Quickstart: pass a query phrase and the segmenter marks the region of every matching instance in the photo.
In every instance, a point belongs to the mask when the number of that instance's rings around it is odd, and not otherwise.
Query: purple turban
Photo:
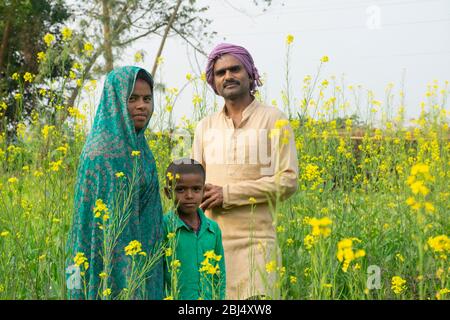
[[[222,43],[215,47],[209,55],[207,64],[206,73],[206,77],[208,84],[212,87],[216,94],[218,93],[214,85],[214,74],[213,74],[215,62],[222,56],[226,54],[230,54],[236,58],[242,63],[246,70],[249,76],[254,80],[250,86],[250,91],[253,93],[255,90],[256,86],[261,86],[262,84],[260,80],[260,77],[254,63],[253,59],[248,51],[243,47],[237,45]]]

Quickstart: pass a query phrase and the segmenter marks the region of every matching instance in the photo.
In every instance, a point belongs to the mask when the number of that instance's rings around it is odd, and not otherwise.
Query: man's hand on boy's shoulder
[[[217,207],[222,207],[223,203],[223,188],[219,186],[213,185],[209,183],[205,185],[205,192],[204,194],[203,201],[199,207],[203,210],[211,209]]]

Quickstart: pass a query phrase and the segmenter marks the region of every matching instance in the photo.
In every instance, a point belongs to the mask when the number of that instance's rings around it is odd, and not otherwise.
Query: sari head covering
[[[218,93],[214,84],[214,65],[217,60],[222,56],[226,54],[230,54],[239,60],[243,65],[247,72],[249,76],[253,80],[250,86],[250,90],[252,94],[256,91],[256,86],[260,86],[262,85],[258,71],[254,64],[253,58],[247,50],[243,47],[237,45],[222,43],[215,47],[209,55],[207,64],[206,73],[206,78],[208,83],[212,88],[217,95]]]
[[[129,271],[131,258],[125,255],[124,249],[131,241],[136,240],[142,244],[142,250],[148,255],[162,242],[162,209],[155,161],[144,135],[148,122],[142,130],[136,132],[133,121],[128,112],[128,100],[133,90],[138,74],[143,74],[153,91],[153,80],[150,74],[143,69],[136,67],[129,66],[114,69],[107,75],[102,95],[91,131],[84,146],[79,162],[74,202],[74,214],[66,250],[68,270],[66,268],[68,292],[70,298],[81,299],[85,297],[84,285],[77,284],[73,277],[74,257],[83,253],[89,264],[86,271],[84,265],[80,265],[86,285],[86,299],[101,299],[105,287],[101,282],[100,273],[105,272],[102,257],[104,231],[99,227],[104,223],[103,216],[95,217],[94,208],[99,206],[97,200],[101,199],[108,209],[109,221],[111,222],[127,213],[129,217],[117,239],[111,259],[107,289],[111,289],[110,298],[116,297],[127,285],[127,275]],[[133,298],[142,299],[163,299],[163,261],[158,261],[154,268],[149,273],[145,285],[145,289]],[[130,193],[130,199],[126,208],[119,210],[124,204],[124,195],[119,199],[119,187]],[[130,192],[129,181],[135,171],[136,180]],[[141,151],[139,156],[132,156],[132,151]],[[143,257],[137,255],[136,259]]]

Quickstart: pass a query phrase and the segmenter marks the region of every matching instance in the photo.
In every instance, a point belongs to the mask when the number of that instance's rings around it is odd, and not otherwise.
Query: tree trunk
[[[0,74],[2,73],[3,69],[4,62],[5,58],[5,55],[7,51],[8,43],[11,32],[11,22],[9,18],[5,23],[5,27],[3,35],[2,40],[0,47]]]
[[[103,25],[104,43],[104,53],[106,73],[110,72],[113,68],[113,64],[112,43],[111,27],[110,4],[110,0],[102,0],[102,6],[103,12],[102,21]]]
[[[158,64],[158,60],[161,55],[166,40],[171,27],[172,26],[175,19],[177,13],[181,4],[182,0],[178,0],[175,8],[166,27],[158,52],[155,59],[151,74],[154,78],[157,68]]]

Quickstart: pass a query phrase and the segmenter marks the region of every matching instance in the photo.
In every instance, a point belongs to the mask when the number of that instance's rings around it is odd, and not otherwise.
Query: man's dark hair
[[[201,164],[195,160],[188,158],[181,158],[171,162],[166,171],[166,185],[173,185],[173,181],[175,180],[176,175],[187,174],[199,174],[203,177],[203,182],[205,182],[206,176],[205,170],[202,164]],[[173,177],[171,180],[169,176]]]

